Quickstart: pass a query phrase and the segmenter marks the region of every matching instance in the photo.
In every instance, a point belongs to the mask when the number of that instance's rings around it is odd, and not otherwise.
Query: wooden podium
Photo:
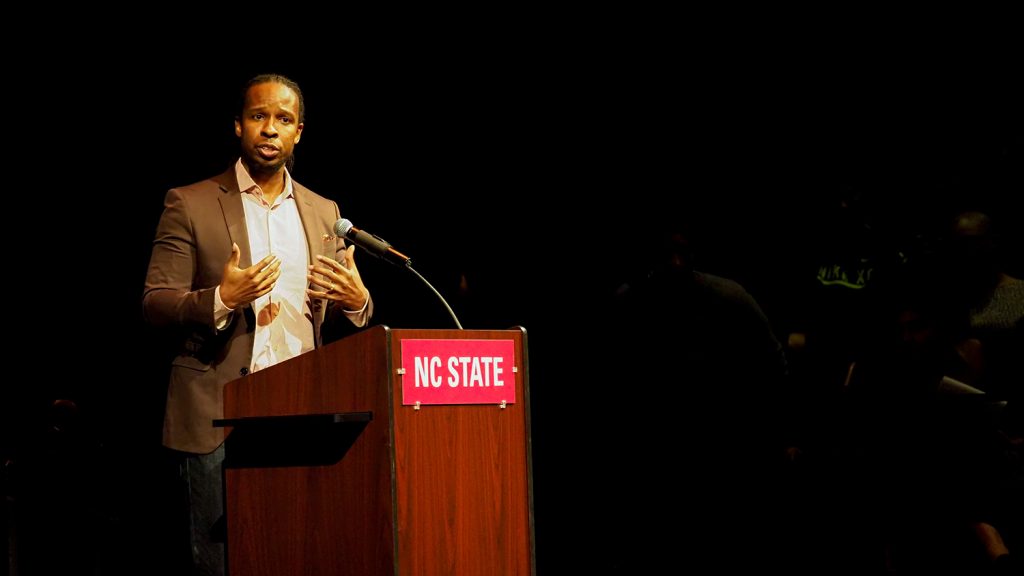
[[[534,567],[528,377],[525,331],[431,330],[392,330],[380,325],[228,384],[224,391],[225,419],[217,424],[228,426],[225,466],[225,509],[228,569],[232,576],[281,575],[529,575]],[[416,339],[514,340],[515,403],[505,405],[402,405],[401,342]]]

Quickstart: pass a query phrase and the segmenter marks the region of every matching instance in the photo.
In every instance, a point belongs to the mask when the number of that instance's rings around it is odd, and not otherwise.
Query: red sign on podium
[[[499,404],[503,401],[510,404],[515,402],[514,346],[513,340],[415,339],[401,339],[403,376],[403,405],[425,404]]]

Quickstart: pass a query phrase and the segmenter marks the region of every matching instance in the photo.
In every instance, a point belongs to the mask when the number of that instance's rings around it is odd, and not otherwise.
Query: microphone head
[[[347,218],[342,218],[337,220],[334,226],[334,232],[336,236],[341,237],[346,237],[349,231],[353,228],[353,224]]]

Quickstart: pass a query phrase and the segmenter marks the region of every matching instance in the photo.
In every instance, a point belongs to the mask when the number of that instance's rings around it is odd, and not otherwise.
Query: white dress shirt
[[[255,300],[252,304],[256,319],[253,350],[250,371],[254,372],[312,350],[315,346],[309,299],[306,294],[309,257],[304,229],[295,203],[293,182],[286,168],[284,189],[272,206],[266,203],[262,189],[253,181],[240,158],[234,167],[242,198],[252,263],[258,262],[272,253],[281,261],[281,274],[271,292]],[[219,287],[215,292],[215,319],[219,330],[227,326],[232,311],[221,301]]]

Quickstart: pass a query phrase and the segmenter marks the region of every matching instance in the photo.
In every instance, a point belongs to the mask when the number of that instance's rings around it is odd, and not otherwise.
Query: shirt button
[[[241,376],[245,376],[249,374],[249,369],[245,367],[242,367],[239,372]]]

